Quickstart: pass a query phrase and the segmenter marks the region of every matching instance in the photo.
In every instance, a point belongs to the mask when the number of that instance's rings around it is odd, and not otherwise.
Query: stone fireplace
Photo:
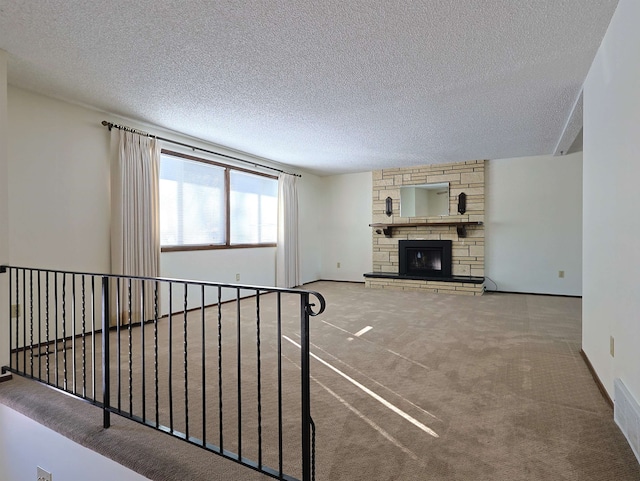
[[[372,272],[364,274],[366,287],[374,288],[430,291],[472,295],[483,295],[484,288],[484,160],[475,160],[464,162],[379,170],[373,172],[373,210],[372,239],[373,247]],[[400,187],[434,183],[449,183],[449,215],[426,217],[400,217]],[[421,250],[401,253],[406,241],[435,241],[450,244],[450,262],[432,251]],[[458,199],[463,192],[466,197],[466,208],[463,213],[458,213]],[[407,260],[407,255],[414,256],[412,268],[401,267]],[[450,265],[450,271],[434,268],[438,263]],[[391,216],[385,215],[390,204]]]

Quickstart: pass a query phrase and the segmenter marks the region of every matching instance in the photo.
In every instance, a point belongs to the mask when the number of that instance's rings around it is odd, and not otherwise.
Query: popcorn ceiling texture
[[[617,3],[613,0],[457,1],[386,1],[352,0],[240,2],[236,0],[173,2],[165,0],[138,0],[134,2],[90,2],[78,0],[0,1],[0,47],[9,53],[8,76],[13,85],[82,104],[321,174],[370,171],[383,168],[463,161],[474,158],[508,158],[552,153],[558,144]]]
[[[433,165],[401,169],[386,169],[373,172],[373,223],[390,223],[397,224],[421,222],[484,221],[484,179],[485,163],[482,159],[458,163]],[[373,230],[373,272],[386,272],[397,273],[399,268],[398,247],[398,240],[452,240],[452,275],[458,276],[484,277],[484,225],[476,226],[467,226],[467,237],[459,239],[455,226],[444,226],[431,225],[415,227],[395,227],[390,238]],[[444,217],[399,217],[400,186],[414,185],[440,182],[449,182],[449,211],[451,215]],[[366,278],[365,282],[368,287],[410,290],[424,290],[462,294],[480,295],[484,292],[482,284],[442,282],[383,278]],[[457,211],[457,197],[463,191],[467,196],[466,213],[461,215]],[[385,200],[388,196],[392,198],[394,208],[393,215],[389,218],[385,213]]]

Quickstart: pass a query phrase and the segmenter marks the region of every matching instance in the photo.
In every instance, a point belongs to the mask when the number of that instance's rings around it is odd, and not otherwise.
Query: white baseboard
[[[640,461],[640,405],[631,394],[620,379],[616,378],[614,381],[614,419],[628,441],[639,463]]]

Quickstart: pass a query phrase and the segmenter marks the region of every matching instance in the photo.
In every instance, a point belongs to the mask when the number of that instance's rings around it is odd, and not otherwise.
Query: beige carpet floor
[[[317,480],[640,480],[640,466],[613,420],[612,411],[602,397],[580,355],[581,300],[576,298],[489,293],[479,298],[437,294],[365,289],[361,284],[318,282],[304,287],[322,292],[328,301],[325,314],[312,320],[312,414],[317,426]],[[208,452],[114,415],[114,427],[102,430],[101,410],[28,381],[18,379],[0,385],[0,401],[150,478],[160,480],[271,479]],[[293,342],[284,340],[285,406],[296,405],[299,353]],[[263,387],[266,406],[273,395],[273,342],[265,340],[262,347],[264,359]],[[198,424],[202,412],[197,403],[202,394],[189,388],[190,423]],[[265,440],[271,443],[274,435],[272,406],[264,408]],[[246,455],[255,460],[255,432],[248,428],[243,435]],[[299,443],[294,419],[285,424],[287,450]],[[246,375],[244,397],[248,406],[255,401],[254,377]],[[254,341],[243,334],[247,365],[255,364]],[[284,335],[297,342],[295,319],[285,318]],[[134,375],[135,412],[140,412],[140,369]],[[211,443],[219,435],[213,415],[205,410]],[[289,473],[298,475],[295,455],[284,460]],[[266,295],[261,305],[266,319],[275,307]],[[176,406],[176,429],[184,429],[184,411]],[[194,349],[199,333],[190,328],[189,346]],[[272,446],[264,454],[268,465],[275,464]],[[216,390],[206,393],[217,413]],[[198,369],[189,376],[189,386],[197,385]],[[224,407],[232,406],[236,393],[230,392]],[[225,360],[233,357],[233,346],[226,346]],[[213,371],[217,352],[207,353]],[[229,423],[234,424],[238,415],[231,408]],[[183,339],[176,335],[173,341],[182,348]],[[250,424],[255,413],[242,416]],[[192,435],[201,436],[202,432],[192,426]],[[123,395],[126,403],[128,391],[124,381]],[[167,413],[163,409],[161,422],[165,423]],[[271,328],[265,323],[265,337]]]

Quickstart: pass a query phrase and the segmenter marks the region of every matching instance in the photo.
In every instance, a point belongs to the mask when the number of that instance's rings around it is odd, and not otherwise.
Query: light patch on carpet
[[[392,443],[415,461],[419,461],[422,465],[424,463],[419,459],[417,455],[404,446],[396,439],[373,421],[367,417],[357,409],[336,393],[319,381],[313,377],[310,378],[341,403],[362,420],[364,421],[385,438]]]
[[[419,410],[423,413],[439,421],[443,421],[433,414],[419,406],[414,403],[392,389],[388,387],[354,367],[333,355],[324,349],[314,343],[310,343],[310,345],[332,358],[341,364],[356,372],[399,398],[403,401],[409,404],[413,407]]]
[[[321,320],[323,319],[319,320],[325,324],[329,325],[329,326],[344,332],[348,334],[352,335],[354,334],[350,332],[325,320]]]
[[[432,370],[429,367],[419,362],[402,355],[392,350],[384,348],[373,342],[363,338],[358,338],[364,341],[373,344],[386,351],[404,360],[428,370]],[[346,330],[340,327],[323,320],[320,321],[334,328],[342,331],[348,334],[354,335]],[[354,339],[350,336],[347,340],[351,341]]]
[[[436,432],[408,414],[371,390],[346,374],[311,352],[310,356],[329,368],[373,398],[389,409],[426,433],[436,438],[440,437]],[[286,336],[282,336],[285,339],[300,349],[301,349],[301,345]]]
[[[355,337],[359,337],[366,333],[372,329],[373,329],[372,326],[367,326],[362,329],[354,334]]]

